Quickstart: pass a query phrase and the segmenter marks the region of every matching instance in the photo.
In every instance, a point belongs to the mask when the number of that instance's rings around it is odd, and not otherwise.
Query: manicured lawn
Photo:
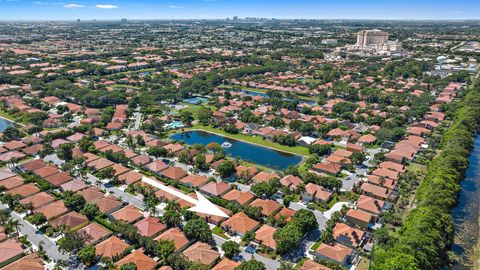
[[[21,117],[18,117],[16,116],[0,110],[0,116],[17,123],[21,125],[22,125],[22,121]]]
[[[199,125],[195,125],[188,129],[192,130],[196,129],[218,134],[230,138],[244,141],[263,146],[268,147],[281,151],[299,155],[307,157],[309,156],[308,148],[302,146],[298,146],[292,147],[282,145],[269,141],[257,136],[253,136],[242,134],[230,134],[220,129],[215,128],[208,126]]]
[[[229,239],[225,234],[225,233],[221,227],[220,227],[217,226],[212,229],[212,233],[213,233],[223,238],[228,240]]]
[[[426,173],[427,169],[425,165],[423,165],[416,163],[412,163],[406,168],[410,171],[415,172]]]
[[[256,88],[240,86],[221,85],[220,84],[220,88],[231,89],[237,89],[239,88],[248,91],[260,93],[265,93],[269,90],[267,89]],[[298,99],[302,99],[312,101],[318,101],[318,98],[314,97],[298,95],[296,95]]]

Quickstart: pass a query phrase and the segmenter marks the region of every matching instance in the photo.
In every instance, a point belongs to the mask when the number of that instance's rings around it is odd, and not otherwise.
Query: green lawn
[[[192,130],[196,129],[218,134],[230,138],[240,140],[267,147],[277,150],[302,156],[307,157],[309,156],[308,148],[302,146],[298,146],[292,147],[281,145],[264,139],[258,136],[252,136],[244,134],[230,134],[220,129],[207,126],[199,125],[195,125],[188,129]]]
[[[22,120],[21,118],[14,115],[7,113],[9,112],[1,111],[0,109],[0,116],[9,120],[16,123],[16,124],[23,125]]]
[[[269,90],[267,89],[256,88],[240,86],[221,85],[220,85],[219,87],[221,88],[230,89],[236,89],[240,88],[244,90],[259,93],[265,93]],[[300,99],[312,101],[318,101],[318,98],[309,96],[297,95],[296,95],[298,99]]]

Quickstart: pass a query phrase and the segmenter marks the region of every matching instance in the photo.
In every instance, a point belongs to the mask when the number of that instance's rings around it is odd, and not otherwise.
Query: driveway
[[[253,254],[246,252],[244,247],[241,247],[241,250],[240,255],[243,259],[248,261],[249,260],[253,257],[255,260],[263,262],[265,265],[267,270],[275,270],[279,268],[281,263],[277,260],[266,258],[257,254]],[[220,248],[223,243],[227,241],[223,238],[219,236],[214,234],[213,236],[217,246]]]

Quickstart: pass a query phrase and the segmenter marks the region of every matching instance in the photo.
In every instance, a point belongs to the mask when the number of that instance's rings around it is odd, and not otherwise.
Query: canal
[[[234,158],[238,157],[242,159],[256,164],[274,169],[285,169],[289,166],[298,164],[302,161],[302,157],[297,155],[292,154],[279,151],[265,147],[229,138],[211,133],[195,130],[197,131],[189,131],[177,133],[171,136],[169,139],[183,141],[190,145],[198,144],[207,145],[212,142],[220,144],[227,142],[231,144],[229,148],[224,148],[227,155]]]
[[[458,261],[451,269],[456,270],[461,270],[474,269],[479,266],[478,261],[475,265],[474,261],[479,259],[478,254],[480,230],[479,222],[480,214],[480,136],[478,136],[475,142],[474,149],[469,158],[469,167],[467,171],[465,179],[461,182],[461,191],[459,196],[458,205],[454,209],[452,214],[455,226],[455,233],[454,244],[452,250],[457,255]]]

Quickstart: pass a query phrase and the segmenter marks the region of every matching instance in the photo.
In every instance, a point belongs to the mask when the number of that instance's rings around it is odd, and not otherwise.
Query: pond
[[[15,124],[14,123],[3,118],[0,118],[0,132],[3,132],[6,128],[11,126],[15,126]]]
[[[479,225],[480,211],[480,135],[476,139],[474,149],[469,158],[469,166],[465,178],[461,183],[461,190],[456,208],[454,208],[452,216],[454,221],[455,229],[455,234],[454,243],[452,249],[454,253],[458,256],[458,260],[451,269],[460,270],[474,269],[474,260],[478,258],[476,252],[479,239],[480,227]]]
[[[171,136],[170,139],[175,140],[180,140],[190,145],[198,144],[207,145],[212,142],[215,142],[221,145],[226,142],[231,144],[231,146],[224,148],[226,153],[230,156],[234,158],[238,157],[242,159],[256,164],[274,169],[285,169],[289,166],[298,164],[302,161],[302,157],[300,156],[275,150],[265,147],[237,140],[224,137],[224,136],[202,131],[188,131],[177,133]]]
[[[254,96],[268,97],[269,96],[265,93],[251,91],[242,89],[243,90],[235,89],[231,91],[233,91],[238,93],[242,93],[247,95]],[[318,105],[318,102],[316,101],[299,98],[298,97],[298,101],[301,103],[304,103],[314,106]],[[289,100],[291,99],[284,98],[284,100]]]

